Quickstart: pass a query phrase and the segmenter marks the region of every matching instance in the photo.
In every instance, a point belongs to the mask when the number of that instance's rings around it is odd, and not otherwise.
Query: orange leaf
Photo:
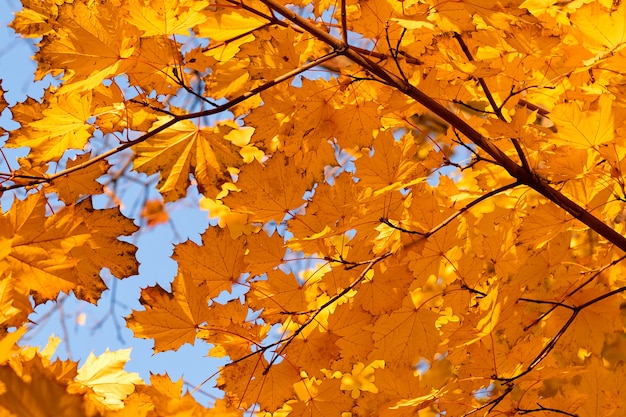
[[[172,284],[172,291],[168,292],[158,285],[142,289],[140,301],[145,310],[139,311],[133,310],[132,314],[127,318],[127,325],[134,333],[136,337],[154,339],[154,351],[159,352],[170,350],[176,350],[186,343],[194,344],[199,326],[208,320],[208,293],[205,288],[195,285],[190,276],[179,273]]]
[[[305,192],[312,184],[291,160],[281,153],[276,153],[264,165],[254,162],[243,167],[236,184],[243,192],[231,194],[222,200],[230,207],[232,211],[248,214],[250,222],[267,222],[272,220],[279,222],[288,214],[293,215],[298,207],[304,203],[303,197]]]
[[[230,291],[233,284],[237,282],[246,269],[246,263],[244,255],[245,249],[245,237],[234,239],[226,230],[214,227],[210,227],[202,236],[202,245],[200,246],[191,241],[177,245],[174,251],[173,259],[179,262],[179,270],[183,272],[187,279],[192,279],[195,285],[207,291],[207,295],[211,298],[217,297],[223,291]]]

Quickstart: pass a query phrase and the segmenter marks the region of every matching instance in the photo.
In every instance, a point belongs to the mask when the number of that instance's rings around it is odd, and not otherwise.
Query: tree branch
[[[307,19],[290,10],[276,0],[259,0],[264,4],[324,42],[374,75],[390,86],[396,88],[428,109],[451,125],[484,151],[521,184],[525,184],[557,205],[626,253],[626,238],[617,232],[559,191],[551,187],[545,180],[519,165],[489,140],[481,134],[465,121],[438,102],[398,76],[373,62],[351,47],[347,47],[343,42],[323,30]]]
[[[46,183],[50,183],[59,178],[90,166],[122,151],[145,141],[181,121],[200,117],[204,117],[220,113],[231,108],[240,103],[284,81],[321,64],[338,56],[338,52],[330,52],[330,53],[282,75],[239,96],[220,106],[210,109],[188,114],[177,115],[162,125],[136,139],[125,142],[120,145],[90,159],[84,162],[58,172],[54,174],[47,175],[34,179],[28,183],[18,183],[0,187],[0,193],[9,190]]]

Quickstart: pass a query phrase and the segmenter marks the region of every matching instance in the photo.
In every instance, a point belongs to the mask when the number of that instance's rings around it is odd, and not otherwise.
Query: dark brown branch
[[[551,339],[524,371],[512,378],[500,378],[496,377],[495,379],[501,381],[510,382],[514,381],[531,372],[554,348],[558,341],[573,323],[578,314],[586,308],[603,300],[612,296],[626,291],[626,287],[620,287],[620,288],[613,290],[586,302],[578,306],[568,306],[561,303],[553,307],[565,307],[572,310],[572,314],[566,322]],[[532,300],[534,302],[538,303],[538,301]]]
[[[400,64],[398,60],[399,49],[401,41],[404,36],[406,32],[406,28],[403,28],[402,32],[395,47],[396,48],[392,47],[390,40],[389,33],[389,27],[388,22],[385,26],[386,39],[389,51],[396,66],[398,70],[398,72],[405,82],[408,82],[408,78],[404,73]]]

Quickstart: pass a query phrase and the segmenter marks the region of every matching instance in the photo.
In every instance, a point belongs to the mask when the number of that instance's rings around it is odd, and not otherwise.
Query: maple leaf
[[[166,202],[182,197],[190,184],[189,174],[193,173],[201,190],[210,196],[218,193],[220,184],[232,180],[226,168],[239,166],[242,162],[237,149],[232,143],[224,139],[224,134],[232,130],[233,126],[225,125],[214,128],[200,128],[190,121],[185,121],[163,134],[157,135],[135,148],[136,156],[133,163],[136,170],[150,174],[158,172],[161,176],[159,184],[159,188]],[[168,118],[163,118],[155,123],[155,127],[167,122]]]
[[[613,50],[622,46],[626,40],[626,32],[623,23],[626,18],[626,7],[618,2],[616,10],[607,11],[606,6],[599,3],[592,3],[580,8],[572,15],[571,20],[576,29],[575,35],[584,43],[586,48],[593,50],[601,50],[605,49]]]
[[[415,364],[420,357],[434,358],[436,353],[440,353],[438,331],[434,324],[439,315],[427,307],[415,306],[409,297],[406,297],[401,309],[380,317],[370,330],[373,334],[375,346],[375,357],[385,357],[387,366],[398,368]]]
[[[21,128],[11,133],[6,146],[14,148],[27,146],[31,148],[30,158],[35,162],[57,161],[61,158],[67,149],[82,149],[90,138],[94,128],[88,121],[91,116],[91,94],[82,95],[74,94],[70,95],[50,96],[50,106],[39,109],[40,113],[30,114],[26,117],[17,118],[23,125]]]
[[[556,106],[551,113],[551,118],[559,128],[558,134],[559,140],[575,147],[586,148],[596,148],[613,140],[614,136],[614,125],[611,107],[611,99],[607,96],[603,95],[598,100],[596,105],[591,107],[585,112],[575,103],[566,103]]]
[[[275,233],[270,236],[264,232],[247,235],[246,241],[247,251],[245,256],[245,260],[247,264],[247,271],[252,275],[260,275],[276,268],[283,263],[286,254],[285,251],[284,239],[279,234]]]
[[[208,320],[208,292],[206,288],[196,286],[189,275],[183,275],[179,273],[172,284],[172,293],[168,292],[158,285],[142,289],[140,301],[145,310],[135,311],[127,318],[127,325],[137,337],[154,339],[154,351],[176,350],[186,343],[194,344],[199,327]]]
[[[95,87],[105,79],[117,75],[123,60],[131,56],[138,40],[139,31],[123,19],[119,19],[117,10],[114,4],[110,3],[95,4],[90,7],[80,2],[75,4],[64,4],[60,7],[59,14],[53,19],[55,31],[45,36],[42,43],[41,54],[42,65],[37,70],[36,77],[40,78],[50,72],[65,71],[64,77],[67,81],[63,87],[66,92],[80,90],[87,91]]]
[[[299,381],[300,377],[296,369],[285,361],[269,366],[266,360],[261,357],[251,357],[234,363],[230,366],[223,368],[218,379],[218,386],[223,389],[230,400],[245,408],[254,403],[258,403],[262,409],[271,412],[277,409],[287,400],[294,398],[293,384]]]
[[[202,235],[203,246],[190,241],[177,245],[174,251],[173,259],[179,262],[179,270],[194,282],[195,286],[201,287],[202,291],[206,291],[209,298],[217,297],[223,291],[231,291],[233,284],[238,282],[241,275],[245,270],[245,247],[246,243],[244,237],[234,239],[222,229],[210,228]]]
[[[266,222],[272,220],[279,222],[287,215],[293,215],[303,202],[304,193],[312,184],[284,154],[280,153],[274,155],[264,165],[254,162],[243,167],[236,185],[241,189],[250,190],[246,193],[239,193],[231,194],[222,200],[234,211],[247,214],[250,222]]]
[[[251,293],[249,299],[250,305],[256,309],[263,309],[263,316],[274,321],[279,317],[286,318],[285,313],[295,313],[308,311],[312,301],[318,293],[317,286],[307,285],[301,285],[294,275],[286,274],[280,270],[266,272],[269,278],[266,280],[255,281],[250,284]],[[307,287],[306,292],[304,287]]]
[[[1,261],[11,273],[11,279],[24,294],[32,294],[37,302],[53,299],[58,293],[73,290],[78,297],[93,302],[97,300],[106,287],[99,277],[100,270],[107,266],[115,276],[126,277],[137,273],[137,266],[134,255],[136,249],[133,245],[116,240],[118,236],[132,233],[137,229],[115,209],[103,210],[93,210],[87,200],[75,206],[69,206],[50,217],[45,216],[46,199],[39,194],[35,194],[22,201],[15,201],[15,209],[6,214],[7,235],[12,236],[10,253]],[[93,253],[99,252],[98,261],[94,263]]]
[[[323,375],[323,369],[330,363],[340,359],[340,353],[341,349],[335,343],[340,339],[337,335],[327,331],[323,331],[317,326],[313,331],[306,335],[302,335],[294,340],[292,344],[293,349],[288,356],[288,360],[293,363],[298,365],[301,369],[307,369],[307,374],[311,376],[320,377]]]
[[[86,243],[89,238],[89,231],[79,223],[77,224],[62,214],[45,218],[45,199],[38,195],[32,195],[24,201],[15,201],[15,209],[6,214],[7,235],[13,236],[10,252],[3,261],[12,272],[12,278],[31,291],[36,293],[40,301],[54,298],[60,292],[67,292],[77,286],[77,280],[73,273],[73,269],[79,261],[69,256],[67,247],[78,246]]]
[[[231,358],[238,358],[245,357],[250,354],[252,349],[257,347],[261,341],[267,334],[267,326],[255,324],[252,320],[248,320],[248,307],[237,301],[231,301],[224,304],[213,302],[209,308],[208,314],[209,316],[207,325],[202,328],[198,334],[198,337],[215,346],[210,351],[211,355],[217,357],[229,356]]]
[[[623,401],[623,393],[625,389],[623,376],[625,371],[623,365],[611,370],[604,367],[599,358],[592,357],[590,367],[590,374],[588,378],[583,378],[581,382],[581,391],[587,394],[587,401],[581,407],[580,411],[585,412],[585,415],[612,416],[621,414],[626,406]]]
[[[183,382],[182,378],[174,383],[167,374],[162,375],[154,374],[150,374],[150,385],[140,385],[136,386],[136,390],[125,400],[125,407],[121,412],[121,417],[153,414],[161,416],[176,415],[191,415],[206,412],[205,408],[195,401],[192,396],[188,393],[183,394]],[[234,407],[230,407],[220,404],[222,408],[232,412]],[[241,415],[234,412],[232,415]],[[213,415],[211,412],[207,415]]]
[[[352,410],[355,401],[348,395],[340,389],[341,380],[336,378],[325,378],[321,379],[311,378],[307,378],[294,386],[296,394],[300,401],[291,405],[294,412],[300,415],[309,415],[317,417],[321,417],[339,411],[348,410]]]
[[[109,409],[119,409],[123,408],[123,401],[128,395],[134,391],[135,385],[144,383],[137,373],[129,373],[123,370],[123,367],[130,358],[130,349],[125,349],[114,352],[109,352],[108,348],[103,354],[97,357],[91,353],[78,372],[75,379],[78,385],[86,386],[92,389],[95,395],[95,399]],[[72,393],[72,385],[70,385],[67,390]]]
[[[84,169],[78,169],[63,177],[59,178],[53,182],[53,188],[58,194],[60,199],[67,204],[76,203],[80,196],[100,194],[103,192],[103,186],[96,181],[109,169],[109,165],[106,161],[102,160],[97,163],[91,165]],[[70,168],[78,166],[90,160],[90,154],[84,154],[78,156],[74,159],[67,162],[66,168]]]
[[[141,213],[142,217],[146,220],[149,227],[153,227],[159,224],[163,223],[167,223],[169,220],[169,216],[163,204],[160,200],[150,200],[146,202]]]
[[[146,37],[162,35],[172,35],[177,34],[184,35],[188,35],[191,29],[209,19],[202,11],[209,6],[209,1],[169,0],[163,1],[157,6],[141,0],[131,0],[126,5],[128,12],[128,21],[144,32],[142,36]]]
[[[119,278],[125,278],[138,274],[138,264],[135,257],[137,248],[132,244],[118,240],[118,236],[128,236],[137,231],[137,227],[128,219],[123,216],[118,208],[99,210],[94,210],[89,200],[84,200],[76,206],[76,210],[68,211],[65,215],[73,218],[74,221],[82,220],[92,235],[86,244],[72,249],[70,254],[79,260],[76,271],[80,279],[81,284],[75,293],[79,297],[93,302],[98,299],[100,292],[94,291],[90,288],[96,280],[97,286],[102,282],[92,278],[99,275],[100,270],[105,266],[115,276]]]
[[[7,327],[19,326],[27,321],[27,316],[33,310],[27,297],[24,293],[21,287],[9,276],[3,276],[0,280],[0,325]]]
[[[18,340],[23,336],[27,329],[26,327],[19,327],[15,332],[3,334],[0,343],[0,364],[3,365],[16,353],[20,350],[17,344]]]
[[[18,373],[9,365],[0,365],[0,379],[3,383],[4,390],[0,396],[0,410],[13,415],[24,416],[42,417],[52,415],[64,415],[70,417],[91,416],[98,415],[94,412],[89,412],[85,406],[85,400],[81,395],[68,393],[63,383],[51,378],[49,372],[44,368],[40,357],[36,356],[23,364],[25,369]]]
[[[182,58],[179,49],[179,44],[173,40],[162,37],[157,37],[143,38],[139,39],[139,47],[134,52],[134,54],[125,61],[125,72],[130,81],[139,86],[146,91],[153,91],[157,94],[175,94],[180,87],[180,83],[176,79],[181,76],[176,73],[177,67]]]

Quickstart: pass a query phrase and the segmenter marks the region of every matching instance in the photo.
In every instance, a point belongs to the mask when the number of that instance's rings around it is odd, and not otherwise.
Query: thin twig
[[[348,34],[347,19],[346,0],[341,0],[341,23],[342,39],[345,45],[348,45]]]
[[[447,218],[439,224],[428,231],[424,232],[412,231],[403,228],[393,224],[387,219],[381,218],[380,221],[389,226],[404,233],[415,234],[428,238],[438,231],[446,227],[451,222],[459,216],[474,206],[491,197],[498,194],[521,185],[519,182],[514,182],[493,190],[477,198],[469,203]]]
[[[481,77],[475,77],[478,81],[485,95],[498,119],[506,123],[507,121],[501,110],[501,107],[497,105],[493,96],[485,80]],[[523,168],[527,169],[530,173],[530,168],[524,152],[517,138],[509,138],[513,144],[520,159]],[[474,62],[473,56],[460,34],[455,32],[454,36],[469,61]]]
[[[541,300],[526,298],[520,298],[519,301],[521,301],[539,304],[552,304],[552,307],[545,312],[541,314],[538,318],[528,325],[524,327],[524,331],[526,331],[537,324],[558,307],[564,307],[570,309],[574,308],[564,304],[564,301],[571,297],[591,282],[603,272],[607,269],[626,259],[626,255],[623,256],[609,263],[598,270],[582,283],[563,297],[561,302]]]
[[[537,412],[546,412],[544,411],[552,412],[568,416],[574,417],[578,417],[578,415],[577,414],[573,414],[565,411],[553,408],[545,407],[538,403],[537,402],[537,406],[540,408],[534,409],[517,409],[518,414],[527,414]]]
[[[389,22],[387,21],[385,25],[385,29],[386,39],[389,51],[396,66],[401,77],[408,83],[408,78],[404,73],[402,69],[398,60],[399,47],[402,39],[406,32],[406,28],[404,28],[399,38],[395,48],[394,49],[391,45],[389,34]]]
[[[317,316],[328,307],[336,302],[362,282],[369,270],[380,261],[392,255],[392,253],[388,252],[369,261],[368,262],[366,267],[353,282],[322,305],[299,327],[284,341],[278,353],[268,364],[265,373],[269,370],[269,368],[277,358],[281,356],[286,349],[297,336],[310,324],[315,321]]]

